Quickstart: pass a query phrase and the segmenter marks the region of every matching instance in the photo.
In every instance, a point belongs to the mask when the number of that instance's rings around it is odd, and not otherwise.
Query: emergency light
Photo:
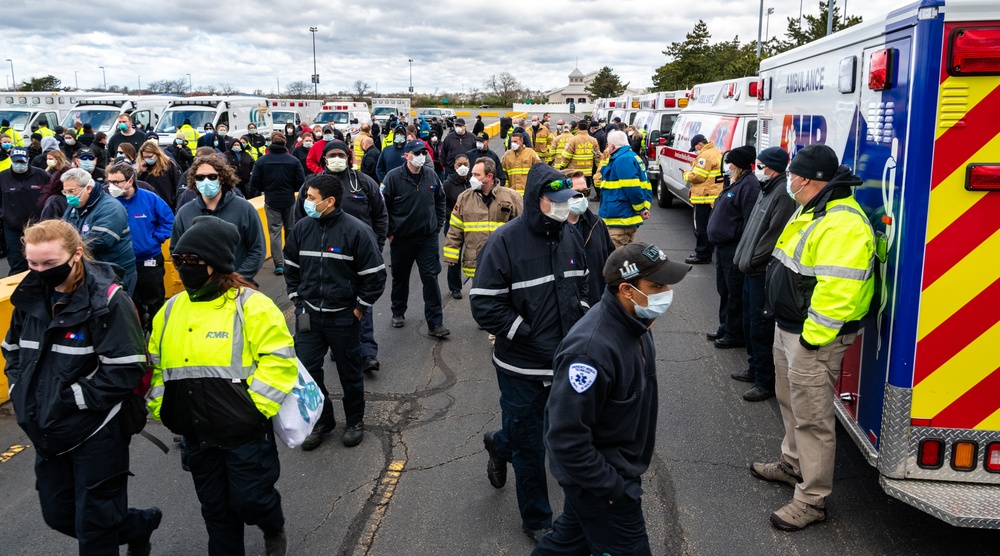
[[[687,107],[689,103],[689,99],[685,98],[683,98],[678,100],[678,105],[676,105],[680,108],[684,108]]]
[[[754,81],[749,83],[748,88],[748,93],[751,97],[755,97],[761,100],[762,85],[762,81]]]
[[[966,75],[1000,75],[1000,27],[981,27],[979,28],[962,28],[954,30],[949,37],[948,73],[953,76]]]
[[[987,471],[995,473],[1000,472],[1000,442],[993,442],[986,447],[984,466]]]
[[[969,164],[967,168],[965,188],[969,191],[1000,191],[1000,163],[992,164]]]
[[[938,439],[925,439],[919,443],[919,461],[918,463],[921,468],[932,469],[938,469],[943,465],[944,445],[943,441]]]
[[[631,102],[632,108],[639,108],[639,102],[635,101]]]
[[[952,448],[952,458],[951,462],[952,468],[958,471],[970,471],[974,469],[976,465],[977,447],[976,443],[971,441],[959,441],[954,444]]]
[[[664,99],[664,102],[663,107],[666,108],[671,108],[675,107],[676,103],[675,99],[671,98],[667,99]]]
[[[893,77],[895,66],[895,48],[888,48],[873,52],[870,56],[870,64],[868,80],[868,86],[870,90],[879,91],[890,90],[894,86]]]

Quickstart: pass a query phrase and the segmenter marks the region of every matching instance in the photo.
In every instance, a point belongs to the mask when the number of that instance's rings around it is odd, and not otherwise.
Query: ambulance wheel
[[[669,208],[673,205],[674,197],[669,191],[668,187],[661,181],[655,186],[655,190],[657,205],[662,208]]]

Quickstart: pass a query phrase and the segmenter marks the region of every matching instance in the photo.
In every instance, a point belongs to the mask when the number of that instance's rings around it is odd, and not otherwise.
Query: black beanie
[[[758,154],[757,159],[760,163],[769,168],[780,173],[785,172],[789,159],[788,152],[780,147],[770,147],[765,149]]]
[[[731,150],[726,154],[725,161],[732,164],[741,169],[748,170],[752,168],[756,157],[756,152],[753,146],[743,146]]]
[[[194,219],[192,226],[184,232],[172,250],[175,254],[194,254],[201,258],[217,272],[228,274],[235,272],[235,259],[234,250],[241,236],[236,226],[215,216],[199,216]]]
[[[797,152],[788,168],[788,172],[807,179],[828,182],[833,178],[840,165],[835,151],[829,145],[815,144],[805,147]]]

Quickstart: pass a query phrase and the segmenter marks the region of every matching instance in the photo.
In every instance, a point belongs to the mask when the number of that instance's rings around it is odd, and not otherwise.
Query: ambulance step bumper
[[[891,479],[880,475],[880,485],[889,495],[932,515],[954,526],[971,528],[1000,529],[1000,485],[993,485],[917,480]]]

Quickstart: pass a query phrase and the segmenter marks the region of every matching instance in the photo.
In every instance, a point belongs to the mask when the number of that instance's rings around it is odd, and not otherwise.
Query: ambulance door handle
[[[841,393],[840,396],[840,400],[843,404],[848,405],[852,405],[854,401],[853,394],[849,393]]]

